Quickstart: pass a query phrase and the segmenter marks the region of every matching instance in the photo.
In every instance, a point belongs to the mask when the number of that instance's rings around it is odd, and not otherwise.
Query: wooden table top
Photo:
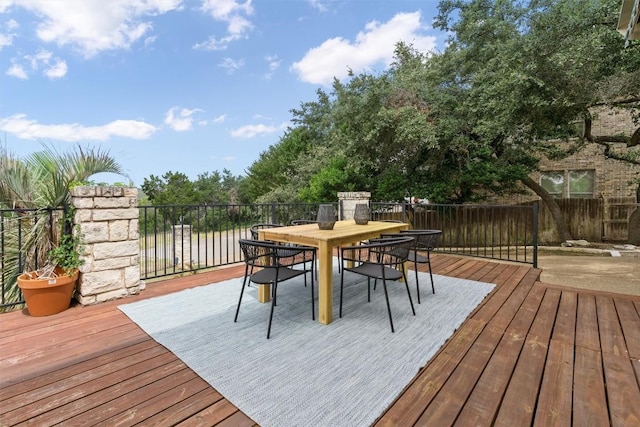
[[[382,233],[388,232],[390,233],[409,228],[410,224],[378,221],[370,221],[365,225],[357,225],[354,220],[336,221],[333,230],[323,230],[319,229],[317,224],[307,224],[294,226],[278,227],[260,230],[259,233],[261,239],[300,244],[314,246],[318,246],[320,242],[327,242],[330,246],[334,246],[361,240],[377,237]]]

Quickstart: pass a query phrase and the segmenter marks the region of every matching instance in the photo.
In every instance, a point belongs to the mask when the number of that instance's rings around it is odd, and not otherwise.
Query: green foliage
[[[308,185],[300,190],[300,199],[305,202],[310,203],[318,203],[335,199],[338,191],[355,191],[352,185],[351,175],[347,169],[347,161],[343,158],[334,158],[329,165],[322,169],[312,177]]]
[[[80,267],[85,262],[80,257],[83,247],[83,241],[84,237],[78,225],[73,231],[73,219],[75,210],[72,206],[67,211],[61,221],[62,234],[54,248],[49,251],[47,259],[50,265],[61,268],[66,275],[72,275],[74,270]]]
[[[52,146],[43,143],[43,150],[29,155],[24,158],[18,158],[5,151],[0,151],[0,199],[0,205],[10,208],[31,208],[60,207],[70,203],[72,186],[88,181],[91,176],[98,173],[107,172],[123,175],[122,169],[118,162],[106,151],[99,148],[85,148],[79,145],[73,151],[60,153]]]
[[[244,198],[240,189],[244,178],[233,176],[229,170],[224,169],[222,173],[216,171],[212,173],[206,172],[197,176],[197,181],[192,181],[183,173],[170,171],[159,177],[153,175],[144,179],[141,189],[151,204],[156,206],[167,205],[232,204],[241,203]]]
[[[302,164],[301,159],[306,159],[314,163],[315,156],[309,159],[308,152],[314,148],[309,143],[310,132],[302,127],[287,132],[278,144],[270,146],[267,151],[260,153],[259,160],[255,161],[247,170],[247,176],[243,184],[244,189],[249,200],[266,200],[275,201],[275,194],[269,195],[277,187],[290,187],[292,183],[300,183],[307,180],[300,175],[308,167],[308,163]],[[292,202],[298,200],[299,187],[295,184],[293,188],[289,188],[286,193],[280,191],[277,193],[286,194],[284,202]]]
[[[77,229],[75,234],[66,234],[62,236],[58,245],[49,252],[48,258],[51,263],[63,269],[67,275],[71,274],[73,270],[78,268],[85,262],[80,257],[80,253],[82,250],[82,235]]]
[[[51,248],[63,246],[51,255],[65,265],[75,265],[78,259],[71,247],[77,247],[77,238],[58,240],[59,232],[51,227],[48,215],[39,214],[35,209],[60,208],[70,203],[71,197],[71,188],[77,183],[87,182],[92,175],[103,172],[123,174],[121,166],[108,152],[98,148],[85,148],[79,145],[73,150],[63,153],[59,152],[52,146],[43,143],[43,150],[20,158],[0,148],[0,207],[11,209],[31,209],[35,210],[14,217],[13,221],[21,221],[21,233],[16,233],[17,226],[4,228],[2,232],[3,247],[2,262],[5,283],[14,284],[7,289],[6,302],[18,301],[19,294],[16,282],[20,266],[26,271],[35,270],[37,260],[45,260],[50,253]]]

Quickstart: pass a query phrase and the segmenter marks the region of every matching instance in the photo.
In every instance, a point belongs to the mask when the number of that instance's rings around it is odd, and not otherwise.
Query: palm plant
[[[3,283],[9,285],[5,291],[5,303],[18,301],[19,290],[16,284],[16,278],[21,272],[37,268],[40,261],[45,260],[51,249],[57,247],[61,238],[60,227],[55,226],[62,218],[61,212],[57,209],[52,216],[42,214],[45,208],[63,208],[69,205],[71,198],[71,188],[75,185],[86,183],[93,174],[105,172],[114,173],[125,176],[119,163],[106,151],[96,148],[84,148],[78,145],[72,152],[60,153],[50,146],[43,143],[43,150],[19,159],[4,149],[0,149],[0,208],[14,210],[2,218],[2,232],[3,248],[1,264]]]

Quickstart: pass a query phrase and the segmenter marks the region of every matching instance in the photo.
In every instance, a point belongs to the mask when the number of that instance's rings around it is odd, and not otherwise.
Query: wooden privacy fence
[[[602,239],[605,241],[626,241],[628,237],[629,218],[636,208],[640,208],[640,204],[633,198],[610,198],[604,199],[603,208],[603,234]]]
[[[396,204],[372,203],[372,219],[385,220],[394,219],[410,223],[413,229],[437,229],[443,231],[438,246],[438,251],[474,256],[528,263],[537,266],[537,205],[471,205],[449,204]]]
[[[629,218],[634,210],[640,206],[634,198],[613,198],[575,199],[556,199],[563,213],[570,232],[574,239],[582,239],[592,242],[626,242],[628,238],[628,226]],[[545,203],[540,203],[539,222],[539,243],[544,245],[561,243],[551,215]]]

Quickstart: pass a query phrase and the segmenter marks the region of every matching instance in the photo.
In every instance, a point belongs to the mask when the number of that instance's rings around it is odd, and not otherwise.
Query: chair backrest
[[[304,246],[296,246],[295,248],[287,247],[275,242],[258,240],[240,239],[239,244],[244,256],[244,260],[247,265],[254,266],[258,266],[264,268],[287,267],[307,262],[313,262],[315,259],[315,248]]]
[[[250,266],[256,266],[263,267],[272,265],[276,265],[275,256],[277,247],[273,243],[255,240],[240,239],[239,244],[243,254],[245,263]]]
[[[258,240],[259,236],[258,231],[262,229],[279,227],[283,226],[279,224],[263,223],[259,223],[261,224],[253,224],[250,228],[251,235],[253,240]]]
[[[442,231],[440,230],[425,230],[416,229],[412,230],[401,230],[399,234],[413,236],[416,240],[416,249],[419,250],[431,251],[437,248]]]
[[[313,224],[317,224],[317,221],[313,220],[292,220],[291,223],[292,225],[296,225]]]
[[[384,237],[372,239],[368,243],[353,246],[349,246],[342,248],[343,260],[350,261],[365,262],[373,264],[381,264],[396,267],[406,262],[409,258],[410,251],[415,247],[415,239],[410,236],[394,236],[389,238]]]
[[[375,240],[369,244],[375,247],[369,249],[379,253],[381,257],[381,263],[388,265],[397,266],[407,262],[409,258],[410,252],[415,247],[415,239],[412,237],[400,237],[394,238]]]

